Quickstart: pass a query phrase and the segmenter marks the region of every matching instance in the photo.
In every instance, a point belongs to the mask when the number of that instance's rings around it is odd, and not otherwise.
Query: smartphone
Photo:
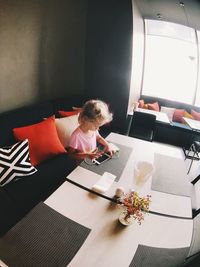
[[[94,162],[98,165],[99,165],[108,160],[111,159],[111,156],[105,153],[103,154],[99,157],[93,160],[93,162]]]

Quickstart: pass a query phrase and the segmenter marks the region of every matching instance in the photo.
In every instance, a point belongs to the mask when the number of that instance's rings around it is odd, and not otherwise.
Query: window
[[[151,20],[146,20],[145,23],[146,32],[145,49],[145,60],[143,82],[142,94],[146,95],[155,96],[171,100],[179,101],[190,104],[194,104],[196,94],[198,58],[196,39],[195,30],[182,25],[167,22]]]
[[[198,77],[197,90],[195,100],[195,105],[200,107],[200,68],[198,68]],[[197,31],[198,48],[198,55],[200,55],[200,31]]]

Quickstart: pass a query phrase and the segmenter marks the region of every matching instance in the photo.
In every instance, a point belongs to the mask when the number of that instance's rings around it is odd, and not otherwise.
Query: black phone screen
[[[106,161],[111,158],[108,154],[103,154],[103,155],[95,159],[98,163],[104,163],[102,162]]]

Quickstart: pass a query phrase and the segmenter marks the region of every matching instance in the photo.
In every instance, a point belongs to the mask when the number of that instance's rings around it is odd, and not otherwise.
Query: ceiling
[[[135,0],[136,3],[141,13],[144,18],[154,19],[158,19],[157,14],[161,14],[162,18],[160,19],[164,21],[169,21],[181,24],[192,27],[196,29],[200,30],[200,0],[185,0],[181,1],[171,0]],[[184,7],[180,7],[180,2],[184,2]]]

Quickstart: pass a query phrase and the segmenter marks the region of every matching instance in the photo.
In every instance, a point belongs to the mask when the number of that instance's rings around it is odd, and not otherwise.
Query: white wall
[[[132,72],[130,89],[129,102],[128,113],[131,109],[132,103],[138,100],[140,96],[142,83],[143,64],[144,56],[144,23],[139,10],[135,2],[135,0],[132,0],[133,14],[133,43],[132,64]]]

